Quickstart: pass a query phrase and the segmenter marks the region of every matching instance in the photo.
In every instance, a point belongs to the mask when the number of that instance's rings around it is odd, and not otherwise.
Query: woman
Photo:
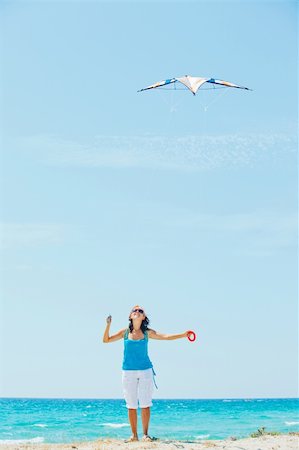
[[[111,336],[109,334],[112,317],[108,316],[106,320],[107,323],[103,338],[104,343],[114,342],[124,338],[124,355],[122,368],[123,370],[122,378],[124,395],[128,412],[129,420],[132,432],[132,437],[127,441],[138,441],[137,426],[137,416],[138,400],[141,412],[143,431],[143,436],[142,440],[147,441],[154,440],[148,435],[148,431],[150,416],[150,407],[152,406],[153,376],[154,375],[153,366],[148,355],[148,339],[167,340],[172,340],[187,337],[190,332],[187,331],[181,334],[162,334],[153,330],[148,328],[149,321],[143,308],[137,305],[132,308],[129,317],[129,324],[128,328],[123,328],[117,333]]]

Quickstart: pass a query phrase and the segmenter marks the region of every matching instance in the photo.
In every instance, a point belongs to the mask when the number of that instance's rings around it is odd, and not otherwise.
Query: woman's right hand
[[[110,324],[112,320],[112,316],[110,314],[106,319],[107,324]]]

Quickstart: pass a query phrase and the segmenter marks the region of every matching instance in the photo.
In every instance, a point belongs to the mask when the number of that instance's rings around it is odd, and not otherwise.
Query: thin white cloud
[[[27,247],[49,245],[56,245],[60,244],[64,241],[65,231],[65,227],[61,225],[55,224],[24,223],[23,223],[0,223],[0,245],[2,249],[21,247]]]
[[[297,147],[297,139],[295,135],[273,134],[245,135],[235,134],[215,136],[204,136],[192,135],[171,137],[163,136],[96,136],[92,142],[79,142],[63,139],[53,136],[39,135],[20,138],[13,141],[14,148],[28,152],[43,163],[54,165],[88,167],[99,168],[103,167],[112,168],[143,168],[169,170],[182,170],[186,171],[211,170],[223,167],[238,167],[255,165],[267,160],[276,161],[296,153]]]

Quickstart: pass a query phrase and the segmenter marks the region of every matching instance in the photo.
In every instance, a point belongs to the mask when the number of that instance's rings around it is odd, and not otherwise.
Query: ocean
[[[209,439],[222,439],[234,436],[238,438],[246,437],[261,427],[265,427],[267,431],[289,432],[294,431],[299,432],[299,399],[221,399],[217,400],[183,399],[156,399],[151,410],[150,435],[163,439],[197,441]],[[111,438],[124,439],[131,435],[124,400],[112,399],[28,399],[3,398],[0,401],[0,445],[9,442],[63,443],[94,440],[101,438]],[[141,421],[139,412],[139,430],[141,435]]]

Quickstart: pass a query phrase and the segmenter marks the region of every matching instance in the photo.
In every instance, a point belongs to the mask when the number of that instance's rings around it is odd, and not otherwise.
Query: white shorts
[[[139,407],[144,408],[152,406],[153,382],[153,372],[152,368],[144,370],[122,370],[122,376],[123,390],[127,408],[132,409],[138,409],[138,399],[139,401]]]

